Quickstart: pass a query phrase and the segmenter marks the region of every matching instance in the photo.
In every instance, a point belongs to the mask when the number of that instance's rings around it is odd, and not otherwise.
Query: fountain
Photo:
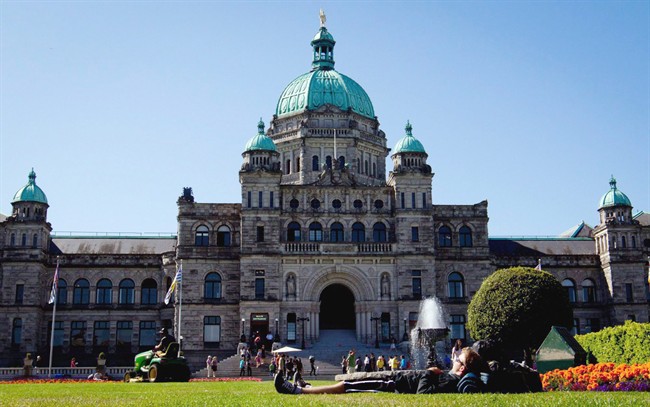
[[[449,329],[446,327],[444,309],[436,297],[432,297],[423,300],[420,305],[420,310],[416,327],[410,332],[411,362],[414,369],[424,369],[441,364],[437,357],[436,343],[448,337]]]

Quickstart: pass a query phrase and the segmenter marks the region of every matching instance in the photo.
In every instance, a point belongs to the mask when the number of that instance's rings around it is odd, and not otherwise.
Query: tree
[[[475,340],[488,339],[500,343],[504,349],[524,351],[526,360],[530,362],[531,352],[541,344],[553,325],[564,326],[571,329],[573,316],[567,293],[558,280],[549,273],[531,268],[519,267],[498,270],[484,281],[470,303],[468,309],[468,329]]]

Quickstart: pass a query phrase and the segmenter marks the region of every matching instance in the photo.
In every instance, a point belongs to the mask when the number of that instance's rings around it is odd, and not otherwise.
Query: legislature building
[[[468,304],[485,278],[499,268],[537,265],[556,276],[568,292],[574,311],[574,333],[585,333],[630,320],[648,322],[648,255],[650,251],[650,214],[634,213],[630,199],[618,188],[616,179],[603,180],[603,196],[592,200],[601,217],[594,227],[582,223],[553,238],[489,238],[487,201],[456,206],[432,201],[433,174],[425,147],[408,121],[403,137],[390,149],[369,96],[357,82],[335,69],[333,37],[323,23],[312,40],[312,69],[289,83],[280,95],[268,127],[261,119],[250,139],[242,135],[241,203],[196,203],[191,188],[179,189],[177,234],[168,236],[67,236],[51,234],[57,219],[48,219],[49,200],[40,185],[47,185],[48,173],[37,186],[35,171],[29,172],[27,184],[13,195],[11,216],[0,216],[0,307],[5,333],[0,334],[0,362],[5,365],[27,352],[47,355],[53,331],[56,361],[106,351],[112,360],[154,346],[159,328],[167,327],[184,338],[182,346],[186,354],[234,353],[241,336],[255,333],[277,335],[283,343],[316,342],[324,329],[352,329],[360,342],[400,340],[416,323],[421,298],[436,296],[443,304],[452,338],[472,339],[465,327]],[[163,300],[177,271],[182,264],[182,290],[166,305]],[[53,305],[48,303],[57,261],[60,268],[55,320],[52,332]]]

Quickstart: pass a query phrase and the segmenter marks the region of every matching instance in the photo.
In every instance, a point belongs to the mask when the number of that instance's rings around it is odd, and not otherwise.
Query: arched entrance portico
[[[322,330],[331,329],[342,329],[351,330],[355,329],[355,308],[354,304],[355,300],[354,296],[351,290],[342,284],[331,284],[322,291],[319,298],[320,304],[320,324],[319,328]]]

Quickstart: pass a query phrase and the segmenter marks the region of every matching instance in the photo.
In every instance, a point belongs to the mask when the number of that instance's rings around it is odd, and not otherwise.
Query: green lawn
[[[407,406],[411,407],[424,405],[447,406],[558,406],[650,406],[650,393],[620,393],[570,392],[515,395],[488,394],[474,395],[451,394],[429,395],[407,395],[382,393],[372,394],[322,395],[305,396],[281,395],[275,392],[272,382],[201,382],[179,383],[86,383],[10,384],[0,383],[0,406],[50,406],[54,407],[71,406],[109,406],[113,407],[130,406],[258,406],[291,406],[295,405],[334,406]],[[333,382],[318,381],[313,384],[328,384]]]

